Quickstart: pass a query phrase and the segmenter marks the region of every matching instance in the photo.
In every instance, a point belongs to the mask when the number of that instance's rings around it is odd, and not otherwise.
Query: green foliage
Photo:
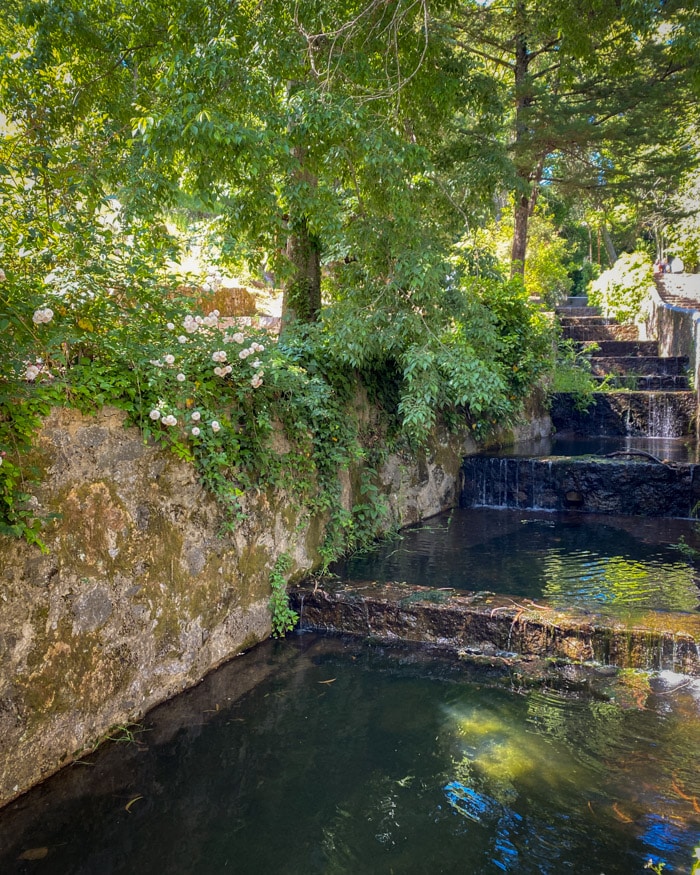
[[[425,250],[406,247],[400,258],[392,259],[392,275],[380,285],[357,262],[344,267],[346,294],[324,312],[324,319],[334,343],[332,353],[343,365],[357,369],[361,375],[381,371],[397,376],[397,411],[405,434],[416,445],[422,444],[440,416],[448,418],[463,410],[477,434],[486,432],[497,423],[504,424],[517,414],[520,403],[542,373],[551,366],[551,327],[542,313],[529,303],[527,294],[519,280],[506,281],[481,277],[462,277],[451,287],[440,286],[440,275],[448,273],[447,265],[426,263]],[[382,307],[384,301],[392,300],[391,308]]]
[[[600,307],[605,316],[613,318],[622,323],[634,322],[641,314],[643,305],[654,285],[652,263],[647,253],[641,252],[623,253],[612,268],[602,273],[599,278],[590,284],[588,294],[589,304]]]
[[[523,279],[525,288],[529,296],[539,299],[549,307],[553,307],[570,293],[572,286],[572,280],[569,274],[570,247],[566,239],[561,236],[549,211],[546,207],[539,205],[528,222],[528,237]],[[498,257],[502,273],[509,272],[511,245],[514,230],[512,214],[502,216],[500,222],[491,226],[492,249]]]
[[[556,361],[548,388],[551,393],[567,393],[573,395],[575,408],[584,413],[593,403],[593,392],[599,389],[591,376],[591,367],[590,362],[585,353],[581,352],[574,341],[560,338],[557,347],[557,354]]]
[[[567,242],[559,236],[551,218],[542,211],[538,211],[529,222],[528,233],[528,246],[525,264],[524,282],[529,295],[537,297],[550,307],[555,306],[571,292],[572,284],[567,265],[569,254]]]
[[[584,260],[579,267],[575,267],[571,272],[571,276],[572,286],[569,293],[574,296],[586,296],[591,282],[599,277],[600,270],[597,264],[588,260]]]
[[[7,342],[0,353],[0,444],[4,452],[4,523],[34,538],[36,523],[26,502],[30,471],[17,471],[18,452],[27,453],[39,414],[51,404],[70,404],[88,412],[110,403],[127,411],[129,421],[194,465],[236,525],[247,490],[276,487],[331,518],[324,557],[364,542],[385,519],[374,475],[380,454],[362,449],[348,406],[361,381],[384,409],[386,434],[421,445],[439,418],[454,422],[466,415],[477,436],[517,415],[520,403],[550,363],[549,328],[519,284],[504,282],[479,245],[460,261],[451,259],[451,248],[464,226],[460,209],[486,215],[503,169],[504,148],[484,171],[482,158],[457,144],[451,113],[497,136],[500,89],[440,40],[427,43],[416,11],[371,8],[368,33],[349,32],[341,56],[321,58],[326,42],[310,43],[307,35],[343,25],[357,13],[352,4],[244,4],[80,0],[34,6],[30,14],[14,1],[0,24],[0,90],[5,115],[0,119],[0,264],[7,277],[0,287],[1,319]],[[216,316],[202,312],[196,329],[188,330],[199,310],[165,266],[180,259],[179,239],[163,222],[165,214],[199,236],[195,247],[254,275],[265,266],[294,289],[296,268],[289,256],[289,238],[302,226],[323,255],[325,304],[319,324],[289,329],[279,341],[251,328],[223,327]],[[349,512],[341,508],[336,474],[351,462],[362,463],[361,499]],[[387,73],[384,32],[400,35],[391,75]],[[406,69],[416,71],[400,94],[394,90]],[[388,91],[375,93],[378,77],[388,76]]]
[[[269,603],[271,614],[272,633],[273,637],[282,637],[295,626],[299,618],[297,613],[290,608],[286,588],[286,575],[292,564],[290,557],[286,554],[281,554],[276,561],[269,578],[272,591]]]

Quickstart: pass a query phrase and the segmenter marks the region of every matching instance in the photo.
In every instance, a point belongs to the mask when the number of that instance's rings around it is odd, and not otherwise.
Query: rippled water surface
[[[624,611],[632,608],[684,611],[696,611],[700,602],[700,572],[697,559],[689,556],[686,547],[700,548],[698,524],[685,520],[600,516],[479,508],[458,510],[435,517],[366,553],[358,554],[335,566],[334,572],[349,580],[405,581],[409,584],[503,593],[532,599],[547,598],[557,605],[598,606]]]
[[[210,676],[203,684],[155,712],[132,740],[110,745],[0,812],[0,872],[174,875],[220,873],[262,873],[376,875],[527,873],[641,874],[648,858],[667,863],[666,871],[689,872],[694,846],[700,842],[700,682],[675,676],[609,675],[603,670],[567,680],[560,689],[526,689],[503,669],[475,669],[465,664],[427,658],[416,650],[385,650],[305,634],[275,645],[264,644]]]

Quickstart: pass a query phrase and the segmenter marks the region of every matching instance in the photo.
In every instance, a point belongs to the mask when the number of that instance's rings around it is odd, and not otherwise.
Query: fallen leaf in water
[[[634,822],[632,818],[625,814],[619,807],[617,803],[612,804],[612,810],[620,821],[624,823],[630,823]]]
[[[125,806],[125,811],[130,812],[130,810],[134,803],[144,798],[142,795],[138,795],[129,801]]]
[[[38,847],[36,848],[29,849],[23,852],[18,856],[18,860],[29,861],[33,861],[43,859],[48,855],[48,847]]]
[[[331,679],[320,681],[317,683],[328,685],[332,683],[337,679],[335,678],[331,678]]]

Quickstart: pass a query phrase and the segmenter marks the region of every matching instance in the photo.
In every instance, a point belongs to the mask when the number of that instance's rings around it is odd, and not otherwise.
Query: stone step
[[[618,324],[615,320],[601,315],[573,316],[563,314],[559,316],[559,321],[562,327],[567,326],[578,325],[582,326],[589,325],[611,325]]]
[[[570,296],[565,299],[560,306],[569,307],[588,307],[588,299],[585,295],[583,296]]]
[[[557,306],[554,311],[560,316],[564,316],[583,317],[600,315],[600,310],[596,307],[563,307]]]
[[[550,414],[556,431],[571,431],[581,436],[637,435],[648,437],[681,437],[693,433],[696,410],[696,397],[693,391],[619,391],[593,392],[591,405],[586,410],[581,410],[580,397],[569,393],[553,393]]]
[[[598,383],[605,384],[606,389],[624,389],[636,391],[686,391],[690,389],[687,375],[645,375],[641,376],[636,374],[617,375],[608,373],[604,375],[594,375],[593,379]]]
[[[570,324],[562,326],[562,334],[564,338],[580,341],[601,341],[612,340],[627,341],[638,340],[639,334],[637,326],[633,325],[621,325],[616,323],[606,324],[589,324],[584,325]]]
[[[352,583],[334,578],[322,578],[289,590],[290,605],[302,618],[301,629],[350,635],[395,646],[397,642],[418,643],[456,655],[463,660],[472,655],[483,665],[489,658],[502,667],[503,652],[533,657],[552,657],[568,662],[597,663],[627,668],[679,671],[692,676],[700,676],[700,614],[647,613],[648,627],[641,626],[637,616],[626,618],[616,614],[606,616],[604,604],[594,611],[569,608],[564,613],[540,598],[536,605],[521,598],[487,593],[434,590],[405,583]]]
[[[585,341],[580,342],[580,346],[583,352],[590,349],[591,354],[599,357],[606,356],[623,356],[627,357],[632,356],[658,356],[658,341],[624,340],[600,340],[587,342]]]
[[[689,364],[688,357],[683,356],[675,357],[645,356],[601,356],[594,354],[589,359],[593,374],[603,376],[608,374],[633,375],[671,375],[676,376],[685,374]]]

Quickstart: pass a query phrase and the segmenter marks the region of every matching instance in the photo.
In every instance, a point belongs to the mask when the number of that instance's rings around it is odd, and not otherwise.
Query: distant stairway
[[[661,357],[658,353],[658,341],[639,341],[636,325],[623,325],[601,316],[598,308],[588,306],[586,298],[572,297],[556,309],[564,337],[572,339],[583,353],[587,351],[593,378],[606,389],[593,394],[593,403],[585,410],[580,410],[580,398],[564,393],[555,394],[552,407],[552,421],[558,432],[573,432],[579,435],[642,435],[646,437],[680,437],[692,433],[695,416],[695,393],[690,390],[687,374],[688,357]]]

